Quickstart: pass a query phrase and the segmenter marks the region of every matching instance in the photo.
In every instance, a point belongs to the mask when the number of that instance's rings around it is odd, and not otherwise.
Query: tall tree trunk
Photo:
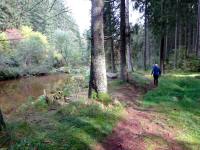
[[[164,61],[166,62],[168,58],[167,55],[168,57],[167,53],[168,55],[168,37],[169,37],[168,33],[169,29],[167,25],[166,29],[165,41],[165,45],[164,56]],[[167,18],[167,23],[168,25],[169,20]]]
[[[0,131],[3,131],[1,130],[6,128],[6,125],[4,121],[3,115],[1,109],[0,110]]]
[[[160,67],[162,72],[164,73],[165,69],[164,71],[165,68],[164,67],[165,63],[164,65],[165,62],[164,57],[165,59],[164,53],[165,55],[165,46],[164,48],[165,44],[165,36],[166,32],[165,34],[166,31],[165,31],[161,33],[161,37],[160,50]],[[163,16],[164,13],[164,0],[162,0],[161,7],[161,12]],[[164,29],[164,22],[162,22],[162,29]]]
[[[165,55],[164,57],[165,51],[164,53],[165,46],[164,48],[165,44],[165,40],[164,35],[161,39],[160,48],[160,67],[162,72],[164,73],[164,61]]]
[[[114,43],[113,38],[113,33],[112,18],[112,11],[111,2],[108,2],[108,7],[109,11],[108,16],[109,14],[108,22],[109,20],[109,36],[111,36],[110,40],[111,44],[110,42],[111,46],[111,53],[110,51],[111,57],[111,69],[114,74],[116,72],[115,59]]]
[[[93,81],[93,86],[90,87],[95,90],[95,91],[98,95],[101,93],[107,93],[107,86],[106,67],[105,58],[104,45],[104,41],[103,22],[103,14],[104,4],[104,0],[92,0],[91,18],[92,36],[92,41],[91,39],[92,45],[92,52],[91,71],[91,75],[90,80],[91,84]],[[89,94],[91,93],[89,89]]]
[[[90,73],[89,86],[88,97],[91,98],[92,98],[92,92],[94,89],[96,93],[97,92],[96,89],[97,89],[95,85],[95,83],[94,80],[95,82],[94,75],[94,68],[93,70],[94,66],[93,67],[94,63],[94,43],[93,39],[95,38],[93,38],[94,32],[93,34],[94,30],[93,27],[93,23],[91,23],[91,60],[90,64],[91,62],[90,67]],[[92,17],[92,11],[91,13],[91,19]]]
[[[121,0],[120,11],[120,19],[121,17],[120,26],[120,41],[121,39],[120,46],[120,79],[124,81],[127,81],[127,75],[126,60],[126,21],[125,16],[126,18],[126,13],[125,0]]]
[[[167,59],[168,53],[168,35],[166,33],[165,40],[165,51],[164,58],[165,56],[164,60],[167,61],[168,57]]]
[[[196,31],[196,27],[193,26],[193,41],[192,39],[193,47],[193,51],[192,49],[193,53],[195,53],[196,49],[196,39],[197,35]]]
[[[188,30],[188,51],[187,55],[189,55],[191,53],[192,49],[192,27],[191,23],[189,23]]]
[[[175,32],[175,42],[174,55],[174,69],[178,68],[177,67],[177,48],[178,34],[178,13],[176,9],[176,19]],[[177,5],[176,3],[178,9],[178,0],[177,1]]]
[[[197,24],[197,36],[196,49],[196,56],[199,57],[200,57],[200,0],[198,0],[198,16],[197,21],[198,19]]]
[[[128,72],[132,72],[133,71],[132,58],[130,44],[130,31],[129,16],[129,0],[126,0],[126,48],[127,52],[126,54],[127,58],[126,56],[127,60],[127,66]]]
[[[147,0],[145,0],[145,35],[144,48],[144,69],[147,70],[147,64],[146,66],[147,58]]]
[[[116,71],[115,63],[115,59],[114,46],[113,37],[111,37],[111,65],[112,73],[115,73]]]
[[[178,34],[179,32],[178,37],[179,41],[178,44],[178,48],[179,50],[182,49],[182,24],[180,18],[179,20],[179,27],[178,30],[179,30]]]
[[[186,38],[184,38],[185,52],[185,60],[187,58],[188,50],[188,25],[186,23],[185,28],[185,32],[184,37]]]
[[[148,66],[149,66],[153,65],[151,63],[151,50],[150,45],[149,41],[150,43],[149,38],[149,32],[147,32],[147,42],[148,56]]]

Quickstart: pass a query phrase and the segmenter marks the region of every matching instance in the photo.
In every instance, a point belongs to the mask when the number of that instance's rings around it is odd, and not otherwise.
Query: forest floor
[[[143,102],[144,94],[148,91],[153,91],[154,94],[158,88],[153,87],[153,83],[150,84],[143,87],[144,88],[134,86],[130,84],[126,84],[113,91],[112,95],[126,105],[126,112],[123,118],[117,125],[112,132],[102,143],[97,146],[96,150],[191,150],[200,150],[200,144],[196,142],[196,144],[192,139],[195,133],[188,133],[187,137],[183,140],[180,140],[179,136],[184,136],[188,131],[187,127],[183,128],[176,123],[173,122],[173,119],[168,116],[166,111],[164,113],[159,109],[163,109],[154,106],[144,107]],[[173,115],[174,119],[175,117],[177,122],[178,121],[177,117]],[[184,122],[189,122],[186,117]],[[200,128],[193,128],[193,130],[197,130]],[[160,94],[160,98],[162,98],[162,94]],[[175,111],[177,109],[172,107]],[[181,110],[179,114],[181,116]],[[187,124],[183,123],[185,126]],[[170,89],[168,92],[170,93]],[[157,98],[155,95],[155,99]],[[195,134],[198,135],[198,133]]]
[[[52,105],[48,106],[43,98],[36,100],[31,100],[19,108],[15,116],[7,121],[7,131],[0,135],[0,146],[18,150],[25,149],[52,150],[52,149],[83,150],[89,150],[93,149],[98,150],[200,150],[200,88],[200,74],[171,74],[163,76],[160,80],[159,86],[155,88],[151,82],[152,78],[144,73],[138,73],[134,72],[131,77],[130,84],[117,80],[113,80],[109,82],[109,91],[113,100],[110,104],[106,105],[101,102],[93,100],[88,100],[86,97],[87,92],[80,93],[78,98],[70,101],[65,105],[61,107]]]

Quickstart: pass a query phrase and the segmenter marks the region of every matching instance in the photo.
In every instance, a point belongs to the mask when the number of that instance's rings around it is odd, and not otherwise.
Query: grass
[[[136,84],[138,86],[142,87],[146,87],[150,82],[151,73],[150,75],[150,73],[148,74],[145,72],[146,73],[142,72],[133,72],[131,73],[132,79],[135,85]]]
[[[94,146],[106,136],[111,133],[114,126],[121,116],[121,113],[123,109],[120,104],[116,104],[109,107],[104,106],[100,103],[91,100],[87,102],[85,101],[78,101],[69,103],[68,105],[57,110],[52,112],[48,111],[39,111],[42,110],[37,108],[40,103],[36,105],[36,109],[32,110],[32,119],[30,118],[22,119],[18,121],[13,121],[8,123],[8,127],[9,133],[11,138],[10,143],[12,143],[10,149],[17,150],[36,150],[34,149],[43,150],[49,150],[56,149],[61,150],[65,149],[70,150],[89,150]],[[0,141],[4,138],[0,136]],[[45,105],[44,109],[47,107]]]
[[[177,141],[183,145],[188,149],[192,149],[196,150],[200,148],[200,82],[199,78],[197,78],[200,74],[194,74],[196,75],[190,74],[177,74],[179,75],[173,74],[169,74],[160,79],[159,87],[149,92],[144,96],[144,100],[142,103],[144,107],[154,107],[158,111],[168,117],[169,119],[168,123],[175,128],[177,133],[177,138],[176,136]]]

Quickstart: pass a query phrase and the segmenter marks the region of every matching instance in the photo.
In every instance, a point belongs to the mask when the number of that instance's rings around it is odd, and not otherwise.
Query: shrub
[[[17,78],[20,76],[20,72],[19,68],[4,68],[0,70],[0,80],[12,79]]]
[[[106,93],[102,93],[96,94],[98,93],[94,92],[92,94],[92,99],[94,99],[103,103],[107,105],[108,104],[112,101],[110,95]]]
[[[48,107],[48,103],[47,105],[45,96],[40,96],[36,102],[34,103],[34,107],[38,110],[42,111],[47,109]]]
[[[110,94],[109,96],[107,93],[99,93],[98,95],[98,99],[99,101],[105,103],[103,104],[108,104],[112,101],[111,100]]]

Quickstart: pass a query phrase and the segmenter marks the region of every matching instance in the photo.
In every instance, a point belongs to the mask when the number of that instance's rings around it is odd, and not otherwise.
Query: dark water
[[[30,96],[36,98],[41,95],[43,94],[44,89],[48,92],[53,89],[57,88],[58,87],[64,83],[65,79],[67,79],[67,75],[65,74],[58,74],[56,75],[52,75],[39,77],[35,77],[25,78],[14,80],[4,81],[0,81],[0,107],[5,115],[9,115],[10,113],[15,111],[23,102],[27,101]]]

